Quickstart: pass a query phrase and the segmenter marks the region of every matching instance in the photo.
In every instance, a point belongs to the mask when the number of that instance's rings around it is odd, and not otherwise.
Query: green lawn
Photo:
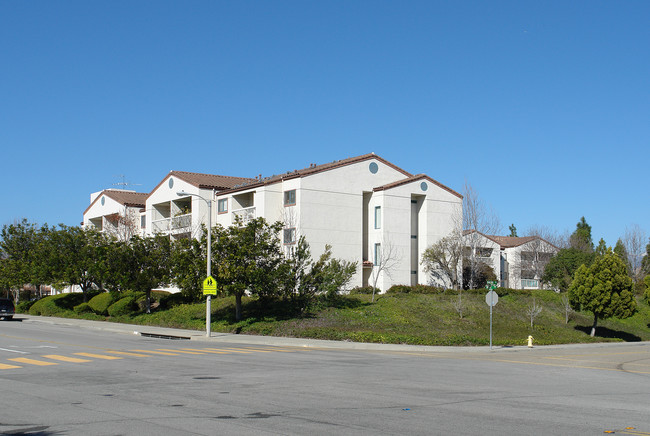
[[[403,294],[379,295],[372,304],[369,295],[343,296],[332,304],[324,305],[307,316],[294,316],[282,305],[275,303],[264,304],[258,300],[244,299],[244,321],[234,322],[234,298],[212,298],[212,331],[367,342],[433,345],[489,345],[489,308],[485,302],[485,291],[463,293],[463,318],[459,316],[454,304],[458,299],[457,295],[434,294]],[[560,295],[549,291],[535,291],[527,293],[512,292],[502,295],[493,311],[493,345],[525,345],[529,334],[535,337],[535,344],[544,345],[551,344],[614,341],[650,341],[650,308],[644,301],[638,300],[638,312],[632,317],[625,320],[610,319],[600,321],[595,339],[588,336],[593,319],[591,313],[573,313],[569,322],[565,324],[565,314]],[[201,330],[205,328],[205,304],[185,304],[152,313],[121,317],[111,321]],[[543,308],[531,329],[527,308],[534,298]]]

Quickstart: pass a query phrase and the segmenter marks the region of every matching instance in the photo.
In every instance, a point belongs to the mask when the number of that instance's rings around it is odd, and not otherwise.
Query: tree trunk
[[[597,315],[594,314],[594,320],[591,331],[590,336],[592,337],[596,336],[595,335],[597,324],[597,319],[598,321]]]
[[[235,297],[236,297],[235,318],[237,322],[241,320],[242,314],[242,302],[241,304],[242,294],[240,293],[236,293]]]
[[[146,313],[149,314],[151,313],[151,291],[150,289],[146,291]]]

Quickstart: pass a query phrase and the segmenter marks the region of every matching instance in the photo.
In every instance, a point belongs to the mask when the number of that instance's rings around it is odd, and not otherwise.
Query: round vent
[[[369,165],[369,170],[372,174],[376,174],[377,173],[379,168],[378,169],[378,164],[375,162],[371,162]]]

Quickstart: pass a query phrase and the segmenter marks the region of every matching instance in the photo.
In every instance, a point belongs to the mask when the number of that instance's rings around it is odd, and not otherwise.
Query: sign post
[[[497,285],[497,281],[488,281],[486,287],[490,291],[486,295],[486,302],[490,308],[490,350],[492,350],[492,322],[493,306],[497,304],[498,300],[498,295],[495,291]]]

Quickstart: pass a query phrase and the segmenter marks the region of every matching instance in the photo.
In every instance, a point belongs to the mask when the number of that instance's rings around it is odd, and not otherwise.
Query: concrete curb
[[[212,333],[211,337],[207,337],[203,331],[139,325],[114,323],[105,321],[97,321],[16,314],[14,320],[37,324],[46,324],[105,331],[114,333],[199,341],[205,342],[279,346],[334,349],[361,350],[384,352],[399,352],[422,353],[514,352],[542,350],[547,349],[571,349],[609,347],[636,345],[648,345],[650,342],[633,342],[547,345],[530,348],[526,346],[495,346],[492,350],[487,346],[436,346],[368,343],[312,339],[223,333]]]

